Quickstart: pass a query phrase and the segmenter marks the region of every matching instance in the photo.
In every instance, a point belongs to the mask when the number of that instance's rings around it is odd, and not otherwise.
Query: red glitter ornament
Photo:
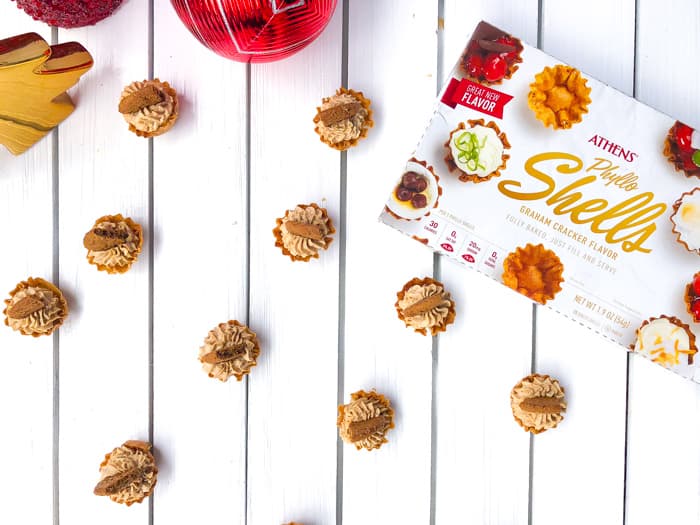
[[[12,0],[16,2],[18,7],[22,9],[36,20],[43,21],[49,25],[64,28],[70,28],[93,25],[112,14],[121,4],[123,0]]]
[[[323,30],[329,21],[336,7],[337,0],[170,0],[181,20],[193,35],[203,44],[220,55],[241,62],[267,62],[284,58],[293,54],[310,44]]]

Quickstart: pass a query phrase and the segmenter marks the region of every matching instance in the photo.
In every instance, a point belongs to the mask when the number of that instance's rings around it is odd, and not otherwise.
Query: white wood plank
[[[641,358],[630,358],[630,367],[627,478],[627,523],[631,525],[660,522],[682,525],[699,523],[700,519],[700,446],[700,387],[676,376]],[[673,8],[654,2],[640,2],[638,16],[637,95],[640,100],[696,128],[700,126],[700,118],[697,109],[700,98],[700,73],[692,65],[700,61],[700,40],[698,29],[700,6],[693,0],[673,2]],[[667,452],[678,447],[681,452],[677,460]],[[693,276],[677,276],[684,282]],[[669,170],[668,176],[681,175]],[[692,329],[697,333],[697,324]]]
[[[155,75],[178,89],[183,110],[175,127],[154,142],[154,395],[154,439],[162,458],[159,487],[154,496],[155,523],[244,523],[245,510],[245,456],[246,384],[232,379],[225,384],[208,377],[197,360],[198,350],[210,329],[233,318],[246,323],[246,69],[245,65],[230,62],[209,51],[188,33],[169,3],[155,3]]]
[[[565,318],[549,308],[537,307],[536,371],[557,378],[566,391],[567,407],[564,421],[556,428],[534,437],[533,464],[532,509],[533,523],[553,524],[561,522],[562,515],[568,516],[572,523],[585,524],[598,517],[605,523],[622,523],[625,463],[626,363],[626,352],[616,344],[605,340],[587,328]],[[580,505],[580,496],[583,489],[596,505]],[[575,507],[575,515],[570,514]]]
[[[322,524],[335,522],[336,474],[336,432],[334,424],[337,398],[338,288],[339,263],[337,238],[319,259],[308,262],[293,262],[274,246],[275,219],[297,204],[314,202],[326,207],[338,230],[339,204],[339,154],[319,141],[312,121],[322,97],[334,92],[341,80],[342,9],[338,8],[332,20],[318,40],[296,55],[281,62],[251,66],[251,198],[250,327],[258,333],[261,344],[261,355],[249,378],[248,507],[248,525],[264,525],[293,521]]]
[[[630,0],[590,0],[583,9],[566,2],[544,2],[542,37],[543,51],[580,69],[589,75],[631,96],[633,87],[634,73],[635,2]],[[571,23],[572,15],[576,16],[576,24]],[[604,42],[604,46],[591,44]]]
[[[429,523],[430,509],[431,406],[431,338],[412,332],[398,319],[394,306],[397,293],[410,278],[432,276],[432,253],[423,246],[377,222],[377,218],[395,181],[421,136],[432,111],[435,94],[437,3],[421,2],[356,0],[349,4],[348,87],[362,91],[373,101],[375,125],[364,142],[348,152],[347,175],[347,233],[344,385],[343,402],[348,403],[352,391],[375,389],[389,398],[396,411],[395,427],[388,435],[389,442],[380,449],[368,452],[343,443],[343,524],[350,525],[373,523]]]
[[[29,523],[51,523],[53,516],[53,337],[35,338],[21,335],[2,324],[0,328],[0,346],[3,356],[3,365],[0,369],[0,408],[6,430],[0,434],[0,448],[10,452],[0,456],[0,471],[13,474],[0,476],[0,493],[4,495],[0,507],[0,523],[13,523],[20,516]],[[4,256],[0,262],[0,310],[4,309],[4,300],[19,281],[31,276],[52,280],[53,246],[53,217],[52,146],[53,138],[49,135],[20,157],[14,157],[0,144],[0,233]],[[39,33],[50,43],[50,29],[45,25],[34,21],[12,2],[0,4],[0,39],[31,31]]]
[[[536,371],[556,377],[566,389],[568,405],[565,421],[556,429],[534,438],[532,489],[532,521],[539,524],[560,523],[562,515],[568,515],[570,523],[588,523],[595,521],[622,524],[625,466],[626,379],[627,357],[625,350],[548,308],[537,307]],[[544,2],[542,41],[544,51],[629,94],[632,90],[634,58],[634,0],[596,0],[589,3],[584,11],[576,14],[576,24],[571,24],[571,6],[560,2]],[[606,48],[615,51],[606,52],[599,46],[589,45],[593,32],[605,36]],[[583,489],[596,504],[580,506],[580,491],[570,489],[574,486]],[[583,454],[575,451],[595,450],[595,454]]]
[[[73,305],[73,314],[60,334],[60,437],[59,441],[60,519],[62,523],[143,524],[148,522],[148,503],[127,507],[93,495],[92,490],[99,477],[99,465],[105,454],[129,439],[149,440],[149,254],[146,243],[142,254],[127,274],[109,275],[88,264],[81,238],[101,215],[120,213],[130,217],[143,226],[146,239],[152,235],[148,227],[148,141],[130,133],[117,108],[122,86],[148,76],[148,0],[132,0],[124,4],[115,15],[93,27],[59,31],[59,41],[77,39],[92,53],[95,66],[81,81],[77,110],[61,128],[59,136],[60,280]],[[156,444],[156,456],[162,459]]]
[[[529,465],[529,437],[514,421],[508,400],[513,385],[530,373],[532,340],[532,305],[528,299],[517,295],[497,282],[448,261],[442,264],[443,282],[453,290],[462,319],[440,339],[437,372],[437,435],[436,503],[436,523],[444,523],[456,515],[465,523],[521,524],[528,511]]]
[[[508,401],[510,390],[517,381],[530,372],[532,352],[532,303],[498,283],[449,260],[440,266],[444,282],[453,290],[462,316],[452,329],[440,337],[436,380],[437,412],[436,523],[447,523],[457,515],[463,523],[521,524],[527,515],[529,483],[529,438],[513,420]],[[537,26],[537,2],[532,0],[469,3],[449,0],[445,2],[444,25],[444,76],[448,75],[464,48],[475,26],[483,19],[527,41],[536,42]],[[468,417],[459,416],[465,409],[470,413]],[[491,373],[495,365],[499,373]]]

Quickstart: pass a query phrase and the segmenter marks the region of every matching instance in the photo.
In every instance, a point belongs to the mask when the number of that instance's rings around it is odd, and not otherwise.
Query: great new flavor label
[[[699,267],[699,255],[680,244],[670,219],[677,199],[698,187],[698,177],[688,177],[664,155],[664,143],[675,121],[577,70],[590,92],[580,122],[575,122],[576,108],[567,112],[573,97],[586,95],[573,81],[562,89],[542,78],[541,90],[529,95],[537,74],[564,63],[512,37],[499,38],[506,33],[481,22],[438,98],[438,107],[416,151],[397,177],[380,220],[440,253],[503,283],[505,259],[518,248],[540,244],[555,253],[563,266],[561,289],[545,304],[628,349],[637,341],[637,330],[644,321],[664,315],[675,317],[700,334],[699,325],[686,310],[685,291]],[[673,353],[673,344],[654,351],[647,348],[639,353],[684,376],[700,383],[700,354]],[[561,129],[545,126],[529,105],[545,108],[540,117],[554,119]],[[493,55],[505,56],[515,48],[504,68]],[[690,211],[689,224],[699,218]],[[468,60],[470,52],[480,57]]]

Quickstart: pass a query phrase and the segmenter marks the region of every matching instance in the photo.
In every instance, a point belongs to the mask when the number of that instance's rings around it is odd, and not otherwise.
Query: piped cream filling
[[[323,211],[312,206],[304,207],[297,206],[295,209],[290,211],[282,220],[283,221],[280,227],[282,242],[285,248],[295,257],[308,257],[313,256],[318,253],[320,249],[325,249],[327,245],[325,238],[329,231],[328,224],[328,219],[324,216]],[[324,238],[317,240],[290,233],[285,226],[288,221],[314,225],[319,228]]]
[[[133,113],[123,114],[124,120],[138,130],[144,132],[155,132],[170,119],[174,112],[175,102],[173,98],[167,91],[160,88],[156,83],[152,83],[159,91],[163,99],[158,103],[143,108]],[[144,87],[147,82],[135,82],[125,87],[121,95],[122,99]]]
[[[202,363],[202,368],[209,376],[226,382],[230,376],[234,376],[240,381],[244,375],[249,373],[252,367],[256,365],[256,361],[259,351],[256,346],[256,334],[247,327],[228,323],[222,323],[210,331],[199,351],[200,358],[208,353],[235,348],[243,347],[243,351],[237,353],[235,358],[218,363]]]
[[[100,251],[88,250],[88,255],[91,259],[93,263],[112,268],[127,267],[131,265],[138,258],[140,239],[138,233],[130,228],[124,220],[117,223],[106,221],[96,224],[94,228],[99,228],[112,231],[128,232],[128,236],[122,243],[107,250]]]
[[[388,431],[391,424],[391,412],[389,407],[388,407],[378,399],[370,397],[361,397],[352,401],[344,407],[343,418],[339,425],[339,431],[341,438],[348,443],[352,443],[358,448],[365,448],[369,450],[380,447],[386,440],[385,436]],[[351,423],[366,421],[381,416],[387,416],[387,423],[383,427],[376,430],[366,438],[353,442],[350,435],[349,431]]]
[[[40,334],[44,335],[52,332],[56,323],[61,320],[65,313],[59,297],[53,291],[38,287],[31,287],[19,290],[11,299],[8,309],[15,304],[26,297],[30,296],[41,300],[44,305],[43,308],[21,319],[16,319],[8,317],[8,325],[13,329],[26,334]]]
[[[525,428],[531,428],[537,431],[547,430],[556,427],[563,418],[563,410],[559,413],[536,413],[524,410],[519,405],[527,399],[542,397],[555,397],[562,400],[562,403],[565,409],[564,393],[560,386],[550,377],[543,378],[535,376],[524,381],[514,389],[511,395],[511,407],[515,418],[518,419]]]
[[[368,114],[366,109],[363,106],[357,113],[350,118],[334,124],[327,126],[321,121],[318,122],[318,130],[321,136],[333,144],[356,139],[360,136]],[[327,101],[323,102],[320,109],[324,111],[333,107],[358,102],[356,98],[349,94],[345,93],[331,96]]]
[[[435,327],[444,323],[448,315],[451,302],[447,293],[444,288],[432,283],[427,285],[416,284],[410,287],[405,293],[403,298],[398,303],[399,309],[403,310],[428,297],[435,295],[440,295],[443,300],[436,306],[422,313],[411,316],[405,316],[405,322],[408,326],[419,329]]]
[[[115,494],[110,495],[110,499],[118,503],[125,504],[139,502],[150,493],[156,481],[157,474],[155,470],[155,464],[151,455],[142,450],[121,446],[114,450],[110,455],[105,465],[100,468],[100,481],[110,476],[134,469],[145,470],[149,471],[140,476],[123,489]]]

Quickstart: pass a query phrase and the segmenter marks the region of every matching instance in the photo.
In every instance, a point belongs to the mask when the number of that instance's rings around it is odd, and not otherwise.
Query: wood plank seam
[[[251,64],[247,63],[245,72],[246,82],[246,142],[245,146],[246,160],[245,174],[246,182],[246,260],[245,309],[246,325],[250,325],[251,293],[250,295],[251,281],[250,276],[251,258],[251,146],[252,119],[251,114],[251,87],[252,71]],[[249,460],[249,409],[250,389],[249,376],[245,376],[245,383],[244,406],[245,410],[244,421],[244,456],[245,460],[243,478],[244,487],[243,510],[244,525],[248,525],[248,500],[249,494],[248,490]]]
[[[626,373],[625,382],[626,386],[625,399],[624,449],[624,454],[623,467],[624,465],[623,480],[622,511],[622,525],[626,525],[627,521],[627,485],[629,442],[630,402],[630,362],[632,354],[628,353],[626,359]],[[638,77],[639,21],[638,15],[639,11],[639,0],[635,0],[634,11],[635,18],[634,29],[634,37],[633,52],[634,58],[633,62],[632,83],[632,97],[636,99],[637,97]]]
[[[59,374],[60,360],[60,330],[53,334],[53,425],[52,448],[52,472],[53,494],[53,525],[59,525],[60,488],[59,483],[59,443],[60,421],[60,399],[59,395],[60,389]],[[59,213],[59,161],[58,156],[60,135],[58,126],[51,134],[52,190],[53,253],[52,268],[52,279],[60,288],[59,248],[60,244]],[[51,28],[51,44],[58,44],[58,28]]]
[[[440,341],[439,337],[433,337],[431,351],[432,355],[431,364],[431,398],[430,421],[431,426],[430,439],[430,487],[429,520],[430,525],[435,525],[436,519],[437,475],[437,448],[438,444],[437,403],[437,395],[438,365]],[[436,96],[441,92],[443,80],[444,40],[444,0],[437,0],[437,11],[436,30],[437,37],[436,48]],[[439,254],[435,253],[433,257],[433,278],[441,282],[441,259]]]
[[[338,341],[337,392],[336,405],[344,405],[345,373],[345,320],[346,276],[346,255],[347,245],[346,241],[347,209],[347,151],[342,151],[340,155],[340,185],[338,241],[339,246],[338,317]],[[341,86],[347,89],[349,70],[348,66],[349,56],[349,0],[342,0],[342,27],[341,62]],[[344,444],[338,433],[336,447],[336,525],[343,525],[343,488]]]
[[[154,145],[152,137],[148,141],[148,151],[147,155],[148,167],[148,229],[150,233],[147,243],[149,252],[148,265],[148,359],[149,363],[148,386],[148,440],[154,447],[155,435],[155,402],[154,367],[155,349],[154,345],[155,301],[155,258],[154,247],[155,215],[154,206],[155,200],[154,183],[155,179],[154,166]],[[155,21],[153,0],[149,0],[148,13],[148,79],[154,79],[155,55]],[[148,525],[154,525],[154,516],[155,498],[148,498]]]

